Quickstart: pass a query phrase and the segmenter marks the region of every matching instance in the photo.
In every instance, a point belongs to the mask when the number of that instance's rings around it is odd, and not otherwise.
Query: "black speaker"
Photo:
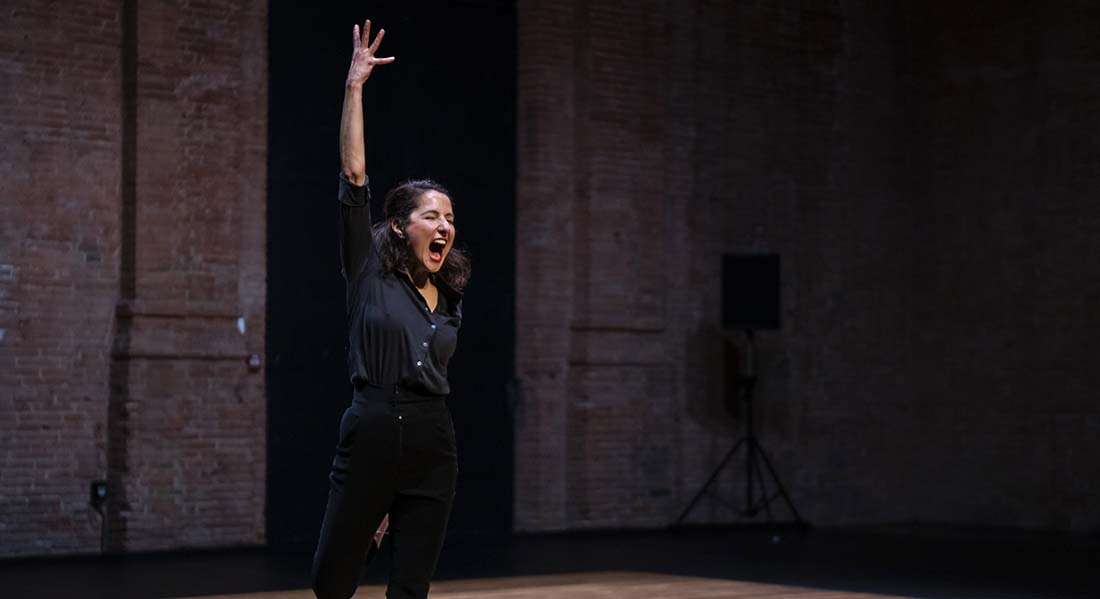
[[[776,254],[725,254],[722,258],[722,326],[726,329],[772,330],[781,328],[780,273],[780,256]]]

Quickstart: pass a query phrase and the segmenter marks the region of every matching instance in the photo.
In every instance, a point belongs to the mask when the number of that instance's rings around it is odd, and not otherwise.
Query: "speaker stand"
[[[742,391],[742,396],[746,406],[746,434],[735,442],[725,456],[677,519],[673,526],[680,526],[702,498],[707,495],[740,516],[753,518],[763,510],[766,514],[768,523],[774,522],[771,504],[777,499],[783,500],[798,526],[805,528],[806,524],[801,518],[765,451],[755,435],[753,401],[756,378],[753,371],[753,339],[752,330],[746,331],[750,347],[749,376],[738,377],[737,385]],[[746,448],[744,465],[745,485],[744,507],[740,507],[717,494],[712,487],[722,472],[731,462],[742,447]],[[765,468],[776,491],[771,493],[768,488],[768,479],[763,472]]]

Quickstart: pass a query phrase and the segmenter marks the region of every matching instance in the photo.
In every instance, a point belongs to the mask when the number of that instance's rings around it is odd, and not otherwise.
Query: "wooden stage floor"
[[[570,599],[579,597],[597,599],[870,599],[895,599],[902,596],[861,593],[698,577],[622,571],[592,573],[490,578],[434,582],[429,596],[435,599]],[[295,590],[258,593],[207,596],[193,599],[314,599],[310,590]],[[355,599],[376,599],[384,597],[385,587],[380,585],[363,585],[356,594]]]
[[[587,599],[881,599],[901,597],[927,599],[1100,599],[1100,534],[1073,535],[925,526],[904,526],[867,529],[813,529],[804,534],[772,528],[756,529],[737,527],[651,531],[592,532],[563,534],[451,537],[444,546],[431,595],[434,599],[539,599],[580,597]],[[169,553],[73,556],[0,560],[0,599],[31,597],[38,599],[147,599],[151,598],[310,599],[311,548],[290,550],[241,548]],[[365,573],[358,599],[382,599],[390,558],[384,551]]]

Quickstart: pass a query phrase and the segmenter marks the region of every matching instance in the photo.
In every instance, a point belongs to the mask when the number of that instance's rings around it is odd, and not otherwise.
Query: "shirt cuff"
[[[348,180],[342,171],[339,175],[340,182],[338,199],[343,204],[355,207],[362,207],[367,205],[370,199],[369,184],[369,177],[365,177],[363,185],[356,185]]]

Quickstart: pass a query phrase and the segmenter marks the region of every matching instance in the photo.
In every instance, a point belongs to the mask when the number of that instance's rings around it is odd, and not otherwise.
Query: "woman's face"
[[[409,245],[410,254],[420,261],[423,268],[432,273],[439,272],[453,244],[455,235],[454,218],[450,198],[446,195],[434,190],[427,190],[417,198],[418,205],[412,212],[403,231]]]

